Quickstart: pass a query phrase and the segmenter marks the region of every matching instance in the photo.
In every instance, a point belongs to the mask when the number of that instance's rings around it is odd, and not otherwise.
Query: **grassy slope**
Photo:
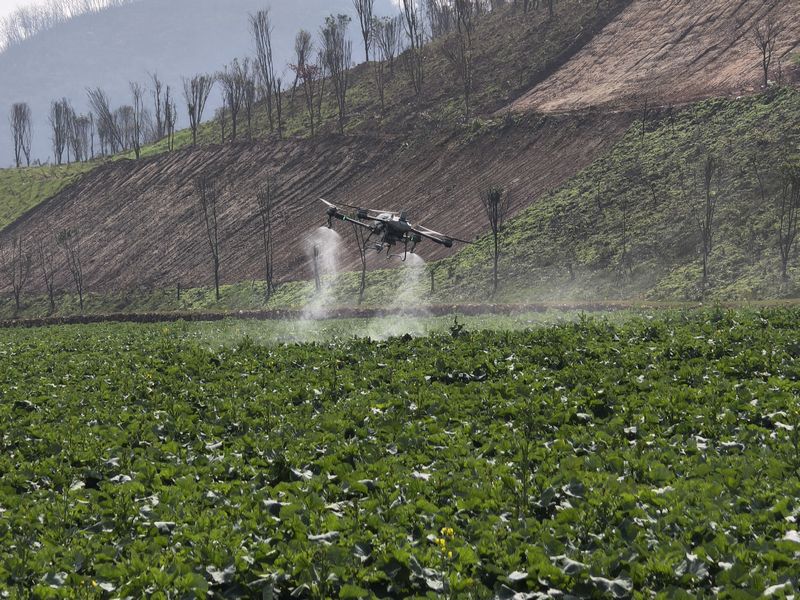
[[[550,300],[618,298],[698,299],[701,275],[699,218],[703,207],[702,186],[696,182],[703,158],[710,152],[723,162],[723,183],[718,200],[713,249],[710,258],[710,297],[727,300],[795,296],[800,292],[797,282],[797,255],[793,256],[790,286],[780,286],[779,275],[777,193],[779,164],[787,160],[796,161],[800,150],[800,92],[786,88],[763,96],[734,100],[709,100],[649,123],[643,136],[639,121],[608,155],[597,161],[559,190],[535,202],[507,226],[504,236],[502,299]],[[488,238],[442,264],[445,282],[442,297],[464,296],[477,297],[487,290],[490,247]],[[767,201],[762,202],[751,159],[757,153],[766,173]],[[627,231],[627,252],[623,255],[623,223]]]
[[[0,169],[0,230],[7,226],[28,210],[39,203],[51,197],[73,182],[82,174],[94,167],[89,164],[71,164],[73,165],[35,167],[15,169]]]

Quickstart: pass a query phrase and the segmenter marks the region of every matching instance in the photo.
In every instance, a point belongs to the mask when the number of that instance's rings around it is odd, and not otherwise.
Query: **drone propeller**
[[[448,236],[422,226],[418,226],[414,229],[422,236],[442,244],[448,247],[452,246],[452,242],[457,242],[465,244],[473,244],[471,242],[450,236]]]

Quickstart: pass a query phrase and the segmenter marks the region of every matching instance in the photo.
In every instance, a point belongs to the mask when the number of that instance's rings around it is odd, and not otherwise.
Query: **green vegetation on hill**
[[[0,231],[23,214],[40,203],[56,194],[70,184],[77,180],[79,176],[93,168],[93,164],[80,163],[62,166],[48,166],[13,169],[0,169]]]
[[[531,201],[531,206],[506,225],[502,243],[500,299],[506,300],[645,299],[694,300],[700,298],[701,264],[700,225],[705,202],[700,171],[709,153],[720,161],[722,186],[717,197],[712,253],[709,260],[710,277],[707,298],[732,300],[796,297],[800,291],[796,249],[789,264],[790,284],[781,283],[778,239],[780,167],[787,162],[797,164],[800,157],[800,91],[785,87],[760,96],[732,100],[718,99],[702,102],[670,114],[664,111],[647,121],[643,132],[640,118],[613,149],[559,189]],[[443,282],[440,298],[461,297],[478,298],[489,289],[491,241],[485,238],[442,263]],[[754,159],[765,182],[766,201],[762,201]],[[486,182],[503,186],[509,182]]]
[[[255,344],[265,323],[88,326],[8,331],[0,344],[0,589],[13,596],[44,598],[154,597],[296,598],[507,598],[557,594],[583,598],[790,595],[798,592],[800,420],[795,398],[800,354],[798,310],[669,314],[614,323],[591,319],[515,332],[453,330],[426,338],[344,339],[304,345]]]

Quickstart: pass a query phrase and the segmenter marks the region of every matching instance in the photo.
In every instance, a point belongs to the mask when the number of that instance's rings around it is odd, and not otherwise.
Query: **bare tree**
[[[403,19],[401,15],[393,17],[385,17],[376,21],[374,37],[381,49],[384,59],[388,61],[389,65],[390,73],[394,75],[394,64],[396,56],[401,52],[402,46],[402,41]]]
[[[61,248],[74,284],[79,297],[79,303],[81,314],[84,312],[84,279],[82,267],[82,256],[79,231],[76,229],[67,228],[60,231],[56,237],[57,244]]]
[[[54,283],[55,267],[55,253],[52,247],[45,244],[43,237],[36,240],[36,249],[37,265],[42,276],[48,296],[50,307],[50,314],[54,313],[56,309],[55,300],[55,287]]]
[[[302,29],[296,36],[295,45],[296,63],[290,66],[295,72],[295,88],[298,82],[302,87],[307,111],[309,118],[310,135],[313,137],[315,133],[315,101],[317,81],[320,71],[320,67],[312,63],[310,57],[313,50],[313,43],[311,38],[311,34]],[[292,96],[294,96],[294,90]]]
[[[424,30],[419,11],[418,0],[401,0],[401,15],[405,32],[409,40],[410,46],[404,55],[408,72],[415,93],[418,97],[422,92],[424,80],[424,63],[423,59],[424,37]]]
[[[72,148],[74,159],[79,162],[89,160],[90,147],[91,143],[92,125],[91,117],[87,115],[75,115],[71,121],[70,144]]]
[[[491,229],[493,241],[493,273],[492,286],[493,294],[498,291],[499,276],[500,236],[509,207],[509,194],[504,188],[497,186],[491,186],[481,197],[485,212]]]
[[[380,102],[381,114],[385,111],[385,96],[386,74],[386,64],[384,60],[383,48],[377,41],[377,36],[373,41],[373,55],[372,70]]]
[[[12,105],[9,121],[11,127],[14,147],[15,164],[18,169],[21,165],[23,156],[26,161],[26,165],[30,166],[31,143],[32,137],[32,124],[31,109],[27,103],[16,103]]]
[[[143,102],[144,90],[140,84],[136,82],[130,82],[130,87],[132,103],[132,117],[131,142],[137,161],[140,157],[141,153],[142,134],[144,117],[144,107]]]
[[[780,177],[781,184],[779,196],[779,243],[781,259],[781,276],[784,283],[788,281],[788,265],[796,240],[798,229],[798,215],[800,211],[800,167],[792,166],[785,166]]]
[[[106,147],[111,154],[123,148],[123,138],[118,126],[118,122],[111,108],[109,98],[101,88],[87,89],[89,103],[94,113],[100,139],[101,149],[105,153]]]
[[[430,32],[431,38],[436,39],[444,36],[448,34],[452,31],[455,22],[453,0],[425,0],[425,6]]]
[[[31,255],[24,250],[22,237],[13,238],[9,248],[4,246],[0,247],[0,267],[5,278],[7,284],[11,287],[15,302],[15,312],[18,313],[21,307],[21,296],[25,286],[29,278],[31,267]]]
[[[365,52],[365,61],[369,63],[370,57],[370,49],[372,46],[372,40],[374,33],[373,25],[374,25],[373,15],[374,7],[374,0],[352,0],[352,2],[357,14],[359,22],[363,40]]]
[[[306,67],[310,64],[313,51],[313,42],[311,34],[307,31],[302,29],[296,34],[294,47],[295,57],[295,62],[289,66],[295,73],[295,79],[292,88],[291,100],[294,102],[295,94],[298,83],[302,82]]]
[[[274,236],[273,229],[275,218],[275,186],[274,177],[269,175],[266,182],[256,194],[263,246],[264,251],[265,269],[266,294],[265,301],[268,302],[272,294],[275,290],[274,273]]]
[[[164,102],[164,123],[168,146],[168,151],[174,151],[175,147],[175,130],[177,118],[177,106],[172,95],[170,86],[166,87]]]
[[[72,113],[71,107],[66,97],[51,103],[51,107],[49,121],[51,128],[51,138],[53,151],[56,164],[61,165],[64,157],[64,152],[68,149],[69,137],[71,126],[70,122]]]
[[[352,61],[352,42],[347,39],[347,28],[351,20],[348,15],[328,16],[321,32],[322,49],[325,64],[330,75],[337,101],[339,121],[339,130],[343,135],[347,111],[346,99],[349,82],[349,71]]]
[[[256,85],[253,78],[249,78],[244,83],[245,87],[244,92],[243,103],[247,125],[248,139],[252,140],[253,136],[252,127],[253,110],[256,100]]]
[[[242,60],[234,59],[230,65],[226,65],[223,70],[219,73],[218,78],[222,86],[224,99],[231,119],[231,140],[235,140],[237,136],[237,127],[239,114],[244,105],[245,99],[250,78],[250,62],[248,58]]]
[[[454,69],[457,79],[461,80],[465,107],[465,117],[469,119],[470,109],[470,97],[472,88],[473,70],[473,34],[475,18],[473,0],[454,0],[453,7],[454,19],[456,28],[454,34],[448,37],[442,47],[442,51]]]
[[[713,247],[713,236],[715,229],[715,219],[717,202],[721,189],[722,169],[719,160],[709,152],[702,164],[701,173],[702,203],[702,212],[698,223],[701,235],[702,249],[702,267],[701,298],[705,297],[708,281],[708,269],[709,257]]]
[[[202,74],[198,74],[189,79],[183,79],[183,94],[186,102],[192,136],[193,144],[197,145],[197,134],[209,95],[213,87],[215,81],[213,77]]]
[[[282,77],[278,77],[274,78],[273,91],[274,104],[277,128],[278,138],[283,140],[283,81]]]
[[[221,299],[220,288],[220,244],[218,214],[218,204],[219,196],[215,180],[208,176],[199,176],[195,181],[195,190],[202,213],[203,222],[211,254],[216,298],[217,302]]]
[[[763,84],[765,88],[769,85],[769,72],[778,38],[782,32],[783,28],[781,22],[770,13],[765,19],[756,23],[751,30],[751,36],[754,43],[758,49],[761,55],[761,64],[763,72],[764,82]]]
[[[152,73],[150,76],[152,87],[153,106],[154,110],[155,126],[154,135],[157,140],[164,138],[166,134],[166,99],[163,95],[163,84],[156,73]]]
[[[274,112],[275,74],[272,45],[272,33],[274,28],[270,19],[269,9],[257,11],[255,15],[250,16],[251,31],[256,49],[256,56],[254,69],[258,74],[264,96],[270,130],[274,131]]]

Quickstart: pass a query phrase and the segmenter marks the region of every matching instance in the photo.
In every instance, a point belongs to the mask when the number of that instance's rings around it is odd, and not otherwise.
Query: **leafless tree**
[[[493,294],[498,291],[499,276],[500,236],[509,208],[509,201],[510,195],[504,188],[497,186],[492,186],[486,192],[482,194],[481,198],[489,224],[491,229],[493,241],[493,273],[492,286]]]
[[[273,90],[273,94],[278,138],[283,139],[283,77],[277,77],[274,79]]]
[[[209,95],[214,85],[214,78],[208,75],[202,74],[198,74],[189,79],[183,79],[183,94],[186,102],[192,136],[193,144],[197,145],[197,134]]]
[[[155,72],[150,75],[152,90],[153,104],[155,123],[155,129],[154,133],[157,140],[164,138],[166,134],[166,117],[165,112],[166,108],[165,104],[166,100],[163,95],[163,83]]]
[[[792,166],[785,166],[782,171],[780,179],[781,184],[779,196],[779,243],[781,259],[781,276],[784,283],[788,281],[788,265],[796,240],[798,229],[798,215],[800,211],[800,167]]]
[[[365,50],[365,61],[369,63],[370,57],[370,49],[372,46],[372,40],[374,33],[373,24],[374,0],[352,0],[359,22]]]
[[[130,150],[133,146],[134,131],[135,125],[134,108],[129,105],[123,105],[116,109],[113,114],[115,129],[119,133],[121,141],[119,150],[124,151]]]
[[[719,159],[709,153],[705,158],[701,166],[700,181],[702,193],[702,212],[698,223],[701,235],[702,251],[702,267],[701,298],[704,298],[708,284],[709,262],[709,257],[713,247],[713,238],[715,230],[715,219],[717,203],[721,191],[722,169]]]
[[[292,88],[291,100],[294,102],[295,94],[298,83],[302,83],[307,67],[312,61],[312,55],[314,50],[312,36],[307,30],[300,30],[297,34],[295,38],[294,50],[295,54],[295,62],[289,66],[295,73],[295,79]]]
[[[763,72],[763,84],[765,88],[769,85],[769,71],[773,58],[777,41],[782,32],[783,27],[781,22],[771,13],[762,20],[757,22],[751,29],[751,36],[754,43],[758,49],[761,55],[761,64]]]
[[[247,124],[248,138],[252,140],[253,136],[252,127],[253,110],[256,100],[256,86],[253,78],[249,78],[244,83],[245,87],[244,91],[243,104]]]
[[[168,150],[172,152],[175,148],[175,130],[177,118],[177,106],[173,97],[170,86],[166,87],[164,102],[164,123],[168,144]]]
[[[9,120],[12,132],[14,149],[15,163],[18,169],[21,165],[23,156],[26,161],[26,165],[30,166],[31,143],[32,137],[32,124],[31,109],[27,103],[14,103],[12,107]]]
[[[220,129],[220,143],[223,144],[225,143],[226,135],[227,109],[227,104],[223,103],[223,105],[218,108],[215,114],[215,119],[219,125]]]
[[[455,30],[453,34],[447,37],[442,47],[442,51],[450,63],[462,85],[466,118],[469,118],[470,110],[470,97],[472,88],[473,70],[473,35],[475,15],[473,0],[454,0],[453,7],[453,12],[455,24]]]
[[[132,117],[131,142],[137,161],[140,157],[141,153],[142,134],[144,117],[144,107],[143,103],[144,91],[143,87],[137,82],[130,82],[130,87],[132,103]]]
[[[418,0],[401,0],[401,14],[406,35],[410,45],[404,56],[408,73],[415,93],[418,97],[422,92],[424,80],[424,28],[420,16]]]
[[[425,0],[425,7],[431,38],[436,39],[446,35],[450,33],[454,27],[455,23],[454,8],[454,0]]]
[[[317,82],[320,72],[320,67],[312,62],[310,57],[313,50],[313,44],[310,33],[302,29],[296,36],[295,45],[296,63],[290,66],[295,72],[295,87],[299,82],[302,88],[309,120],[310,133],[313,138],[315,132],[315,101]]]
[[[61,165],[63,161],[65,151],[68,147],[71,124],[72,109],[66,97],[51,103],[51,107],[49,119],[51,130],[51,138],[53,151],[56,164]]]
[[[21,307],[21,296],[29,278],[31,267],[31,255],[24,249],[22,237],[17,237],[11,242],[10,247],[0,246],[0,267],[7,284],[11,287],[15,302],[15,312],[18,313]]]
[[[274,177],[269,175],[266,182],[256,194],[261,232],[263,244],[265,264],[266,297],[264,301],[268,302],[272,294],[275,290],[274,271],[274,234],[273,230],[275,219],[275,208],[276,204],[275,197],[275,184]]]
[[[248,83],[250,80],[250,62],[248,58],[241,60],[235,59],[219,73],[218,78],[222,86],[224,98],[231,121],[231,140],[235,140],[237,136],[238,130],[237,126],[239,114],[244,104]]]
[[[325,25],[322,29],[321,34],[322,49],[325,64],[329,73],[337,101],[339,121],[339,130],[343,135],[347,111],[346,99],[349,82],[349,71],[352,61],[352,42],[347,39],[347,28],[351,20],[348,15],[327,16]]]
[[[384,57],[382,46],[377,41],[377,36],[373,41],[373,55],[372,70],[380,102],[381,114],[385,111],[385,96],[386,74],[386,64]]]
[[[84,278],[82,266],[82,256],[79,231],[76,229],[69,228],[59,231],[56,237],[57,244],[61,248],[74,284],[79,297],[79,303],[81,314],[84,312]]]
[[[394,17],[385,17],[376,21],[375,26],[375,39],[380,47],[384,58],[389,64],[390,73],[394,75],[394,65],[396,56],[402,51],[402,42],[403,20],[401,14]]]
[[[122,134],[118,126],[118,122],[115,118],[114,112],[111,108],[109,98],[101,88],[87,89],[89,103],[94,114],[94,118],[97,124],[98,134],[100,138],[101,150],[105,153],[107,148],[110,153],[114,153],[123,147],[123,141]]]
[[[90,146],[91,146],[92,124],[91,117],[87,115],[75,115],[71,121],[70,144],[72,148],[74,159],[79,162],[89,160]]]
[[[273,26],[268,9],[258,11],[255,15],[250,16],[251,31],[256,49],[255,69],[258,74],[264,96],[270,131],[274,131],[274,113],[275,71],[273,58],[272,39]]]
[[[39,238],[36,242],[36,251],[37,265],[43,279],[48,296],[50,307],[50,314],[54,313],[56,309],[55,300],[55,287],[54,283],[55,269],[55,253],[52,246],[46,244],[43,238]]]
[[[204,175],[195,180],[195,190],[201,210],[203,222],[211,255],[216,298],[218,302],[221,298],[220,289],[220,244],[218,214],[219,195],[215,179]]]

